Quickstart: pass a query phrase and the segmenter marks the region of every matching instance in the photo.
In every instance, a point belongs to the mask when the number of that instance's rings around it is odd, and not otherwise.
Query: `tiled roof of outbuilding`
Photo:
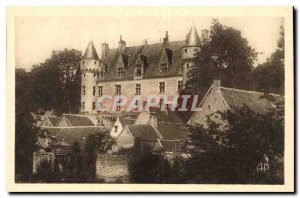
[[[123,127],[125,127],[125,125],[133,125],[135,121],[135,119],[121,118],[119,119]]]
[[[60,142],[63,141],[69,144],[69,145],[73,145],[75,141],[79,143],[83,141],[90,135],[94,135],[100,133],[106,132],[107,131],[105,127],[101,126],[97,127],[92,127],[86,126],[88,127],[65,127],[61,128],[55,127],[43,127],[44,130],[48,131],[50,136],[54,138],[53,139],[52,144],[56,145],[60,145]]]
[[[182,140],[184,141],[187,137],[188,130],[183,124],[173,123],[161,122],[157,122],[157,129],[158,131],[161,135],[163,139],[176,140]]]
[[[233,109],[237,108],[241,108],[245,105],[247,106],[255,112],[258,113],[263,114],[267,113],[270,109],[274,109],[275,105],[279,102],[283,100],[283,97],[273,94],[266,95],[263,93],[253,91],[249,91],[234,89],[232,88],[220,87],[221,94],[228,106]]]
[[[58,122],[60,118],[55,116],[48,116],[49,119],[53,126],[57,126],[56,125]]]
[[[154,128],[150,125],[127,125],[127,127],[129,131],[132,135],[135,138],[139,138],[143,141],[151,141],[156,142],[159,137]]]
[[[185,151],[185,147],[183,142],[181,141],[167,140],[163,139],[159,139],[159,141],[162,147],[163,151],[168,152],[183,152]]]
[[[71,114],[66,114],[62,115],[65,116],[68,121],[69,121],[72,126],[94,126],[93,122],[87,117],[81,115]]]

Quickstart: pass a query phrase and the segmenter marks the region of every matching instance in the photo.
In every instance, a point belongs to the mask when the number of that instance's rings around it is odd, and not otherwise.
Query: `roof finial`
[[[120,41],[122,41],[122,35],[120,35]]]

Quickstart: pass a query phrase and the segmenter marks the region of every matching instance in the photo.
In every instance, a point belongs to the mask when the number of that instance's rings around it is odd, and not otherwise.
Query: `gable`
[[[72,126],[70,122],[68,120],[64,114],[58,122],[57,127],[68,127]]]
[[[226,104],[226,103],[220,94],[219,90],[218,92],[214,87],[211,87],[204,98],[199,105],[198,108],[202,108],[202,110],[200,111],[194,112],[188,123],[189,124],[204,125],[202,126],[207,127],[207,117],[210,116],[210,118],[215,120],[217,122],[221,122],[221,121],[215,114],[215,113],[229,110],[229,108]]]

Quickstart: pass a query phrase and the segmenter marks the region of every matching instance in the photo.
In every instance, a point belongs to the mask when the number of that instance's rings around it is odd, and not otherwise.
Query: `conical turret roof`
[[[93,43],[94,42],[90,41],[84,54],[83,59],[90,59],[99,60],[99,58]]]
[[[200,46],[201,44],[201,42],[198,34],[196,29],[194,25],[193,25],[190,30],[187,36],[186,42],[186,46]]]

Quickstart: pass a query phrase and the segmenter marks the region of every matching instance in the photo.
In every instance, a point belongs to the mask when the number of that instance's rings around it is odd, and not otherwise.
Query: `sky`
[[[94,42],[98,55],[101,55],[101,43],[105,42],[109,44],[109,48],[116,48],[121,34],[127,46],[132,46],[141,45],[146,38],[149,44],[157,43],[165,36],[165,30],[169,32],[169,41],[183,40],[193,24],[194,24],[200,36],[201,29],[210,29],[212,18],[181,17],[130,17],[67,17],[40,17],[26,16],[26,17],[16,17],[16,68],[22,68],[29,70],[33,65],[38,64],[50,57],[53,50],[72,49],[76,49],[84,52],[90,39]],[[230,17],[232,18],[217,18],[224,25],[235,28],[241,31],[242,36],[248,40],[250,46],[262,54],[258,55],[258,60],[256,64],[262,63],[277,49],[277,41],[280,36],[280,26],[283,25],[283,18],[268,17],[246,18]]]

